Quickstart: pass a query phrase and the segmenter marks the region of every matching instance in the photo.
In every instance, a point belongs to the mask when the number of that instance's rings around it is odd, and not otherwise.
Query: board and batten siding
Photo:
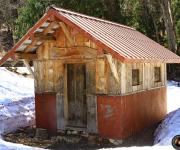
[[[118,71],[119,82],[116,81],[114,76],[107,61],[107,59],[97,59],[96,64],[96,94],[101,95],[120,95],[129,94],[142,91],[144,90],[148,90],[164,86],[166,85],[166,64],[162,63],[123,63],[113,58],[113,62],[116,67],[117,73]],[[139,71],[139,84],[134,86],[132,84],[132,70],[134,69],[138,69]],[[161,80],[158,82],[155,81],[155,67],[160,67],[161,73]]]
[[[166,85],[166,64],[162,63],[121,63],[121,93],[122,95],[127,94],[129,94],[140,91],[153,89],[156,88],[161,87]],[[140,79],[139,85],[132,86],[132,69],[139,69],[139,81]],[[161,73],[161,79],[159,82],[155,82],[154,76],[155,78],[154,68],[156,67],[160,67]]]

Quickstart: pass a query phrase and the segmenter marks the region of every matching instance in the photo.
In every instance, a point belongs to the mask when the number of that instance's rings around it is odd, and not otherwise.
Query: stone
[[[123,144],[123,140],[110,139],[109,138],[109,142],[117,146]]]
[[[70,135],[71,133],[71,131],[69,129],[67,132],[67,135]]]
[[[84,132],[81,134],[81,136],[86,138],[90,135],[86,132]]]
[[[96,144],[97,140],[97,137],[93,135],[89,135],[88,138],[88,144],[92,145]]]
[[[73,135],[77,135],[78,133],[79,132],[75,130],[70,133]]]
[[[39,128],[36,129],[36,133],[35,137],[39,139],[45,140],[48,139],[48,133],[47,129]]]

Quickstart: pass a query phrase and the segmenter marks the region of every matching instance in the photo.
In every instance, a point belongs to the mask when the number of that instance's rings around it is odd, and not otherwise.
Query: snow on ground
[[[34,83],[33,79],[27,78],[23,78],[25,77],[16,74],[7,70],[4,68],[0,68],[0,105],[6,104],[10,103],[14,101],[18,101],[22,98],[27,97],[34,97]]]
[[[177,86],[177,82],[173,81],[168,81],[167,86],[167,105],[168,113],[173,111],[179,108],[180,108],[180,87]]]
[[[34,107],[34,83],[33,79],[22,77],[24,76],[18,75],[9,71],[4,68],[0,68],[0,135],[13,131],[15,131],[17,128],[22,127],[29,126],[34,124],[34,112],[35,114]],[[33,147],[33,148],[19,144],[15,144],[3,141],[4,140],[0,139],[0,150],[20,150],[37,149]]]
[[[108,150],[106,149],[111,150],[173,150],[175,149],[171,146],[143,146],[141,147],[128,147],[114,148],[110,148],[104,149],[106,148],[100,149],[98,150]]]
[[[28,97],[26,98],[22,98],[18,101],[13,101],[12,103],[8,103],[2,104],[0,106],[0,134],[3,134],[8,133],[12,131],[15,131],[17,128],[24,127],[32,125],[34,125],[34,98],[32,97]]]
[[[13,73],[9,71],[4,68],[0,68],[0,134],[4,134],[15,130],[19,127],[27,126],[34,124],[34,83],[33,79],[28,78],[24,78],[24,77]],[[179,98],[180,94],[180,87],[177,87],[177,83],[172,81],[168,82],[167,95],[168,112],[171,112],[162,123],[158,128],[155,133],[155,146],[151,147],[149,146],[142,147],[114,148],[112,149],[123,150],[129,149],[136,150],[142,149],[143,150],[157,150],[155,149],[164,150],[169,150],[173,149],[171,145],[171,140],[174,135],[180,134],[180,108],[180,102]],[[0,150],[4,150],[37,149],[19,144],[15,144],[3,141],[4,140],[0,139]]]
[[[0,150],[43,150],[41,148],[37,148],[23,145],[21,144],[17,144],[4,141],[0,139]]]
[[[168,82],[167,99],[168,105],[168,112],[170,112],[166,117],[162,123],[160,124],[156,130],[154,136],[155,134],[154,144],[161,145],[171,145],[172,138],[176,135],[180,135],[180,87],[178,87],[176,82],[172,81],[170,82]]]
[[[2,134],[10,132],[15,130],[19,127],[21,127],[34,124],[34,83],[33,79],[27,78],[23,78],[25,77],[16,74],[9,71],[4,68],[0,68],[0,123],[0,134]]]

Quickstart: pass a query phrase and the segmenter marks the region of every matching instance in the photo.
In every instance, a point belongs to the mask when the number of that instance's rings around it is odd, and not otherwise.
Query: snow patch
[[[40,148],[32,147],[23,145],[21,144],[17,144],[4,141],[1,139],[0,140],[0,150],[43,150]]]
[[[167,84],[167,109],[168,113],[177,109],[180,108],[180,87],[178,87],[178,83],[174,81],[168,81]]]
[[[171,146],[144,146],[140,147],[128,147],[114,148],[107,148],[109,150],[173,150],[175,149]],[[101,150],[105,150],[106,148],[101,148],[103,149],[98,149]]]
[[[35,124],[35,116],[34,103],[34,99],[33,97],[29,97],[21,99],[21,100],[6,104],[2,105],[0,105],[0,123],[1,121],[0,128],[0,133],[1,135],[4,134],[14,131],[19,128],[22,127],[30,126]]]
[[[155,138],[154,139],[154,144],[157,145],[171,145],[172,138],[176,135],[180,135],[180,87],[178,87],[176,82],[172,81],[169,81],[168,84],[167,92],[167,96],[168,112],[170,112],[165,118],[160,125],[159,125],[154,134]]]
[[[29,78],[26,78],[20,75],[14,74],[16,73],[11,72],[4,68],[0,68],[0,123],[0,134],[3,134],[11,132],[16,130],[17,128],[22,127],[29,126],[34,124],[34,116],[35,112],[34,107],[35,103],[34,98],[34,80]]]
[[[0,68],[0,138],[1,138],[1,135],[14,131],[21,127],[29,126],[34,125],[35,121],[35,114],[35,110],[34,89],[34,80],[29,78],[26,78],[20,75],[11,72],[4,68]],[[21,145],[23,144],[16,144],[8,142],[6,142],[1,139],[0,139],[0,149],[3,150],[32,150],[37,149],[39,150],[41,148],[37,148]]]
[[[154,144],[161,145],[171,145],[172,138],[176,135],[180,135],[180,109],[177,110],[172,112],[166,116],[166,117],[160,125],[159,125],[154,134],[155,135]]]

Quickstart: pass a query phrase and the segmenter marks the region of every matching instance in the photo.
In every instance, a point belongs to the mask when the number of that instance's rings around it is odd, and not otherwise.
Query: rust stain
[[[56,93],[42,93],[40,94],[36,93],[35,96],[35,107],[36,123],[36,127],[39,128],[43,128],[47,129],[50,133],[55,133],[57,130],[57,121],[56,100]]]
[[[122,139],[126,138],[143,130],[144,129],[149,127],[157,123],[163,119],[167,112],[166,93],[166,88],[165,87],[142,92],[137,93],[125,96],[98,96],[98,128],[100,136],[107,138]]]
[[[102,109],[106,110],[104,112],[104,116],[105,118],[109,118],[113,116],[114,114],[114,110],[112,106],[110,105],[102,105],[101,103],[101,109]]]

